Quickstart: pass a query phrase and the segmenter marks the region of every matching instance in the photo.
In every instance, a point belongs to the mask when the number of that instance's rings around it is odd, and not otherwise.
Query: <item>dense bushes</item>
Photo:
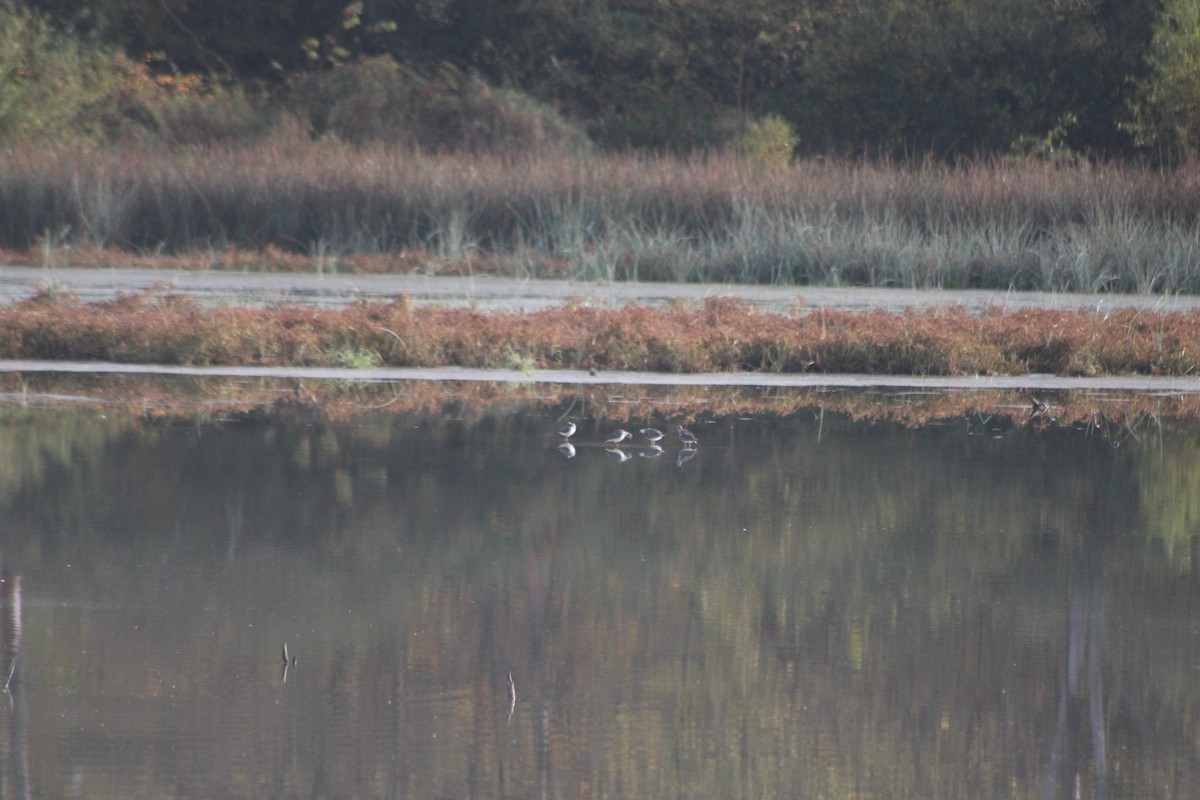
[[[305,121],[316,136],[327,136],[357,144],[373,142],[413,146],[432,151],[514,153],[586,148],[586,137],[551,110],[515,90],[491,88],[478,77],[444,65],[433,78],[427,78],[385,56],[376,56],[325,70],[297,75],[280,95],[282,104]]]
[[[29,139],[95,138],[101,134],[108,110],[107,101],[116,95],[129,71],[127,63],[115,54],[89,40],[69,36],[57,31],[42,17],[26,11],[0,6],[0,140]]]
[[[1079,0],[1065,4],[1031,0],[884,0],[868,3],[779,0],[610,0],[605,3],[564,3],[559,0],[262,0],[258,3],[130,0],[100,5],[79,0],[25,1],[28,7],[51,11],[63,34],[36,23],[55,42],[26,49],[59,60],[92,53],[98,41],[135,59],[155,53],[154,83],[175,74],[217,76],[219,83],[270,87],[271,92],[217,96],[212,118],[196,119],[200,128],[259,131],[234,104],[269,97],[321,133],[363,138],[403,134],[423,146],[478,148],[578,137],[548,109],[556,109],[602,148],[647,147],[679,151],[730,146],[752,121],[775,115],[797,132],[801,152],[812,154],[958,157],[997,154],[1047,141],[1085,155],[1133,153],[1140,143],[1168,156],[1196,148],[1200,118],[1193,67],[1200,45],[1196,6],[1191,0]],[[184,119],[203,108],[185,102],[158,115],[178,140]],[[26,89],[57,72],[35,64],[15,84]],[[100,99],[111,89],[76,84]],[[42,91],[42,96],[66,100],[79,93]]]
[[[360,59],[317,71],[297,72],[281,84],[240,83],[153,69],[88,39],[57,31],[39,14],[0,7],[0,141],[136,142],[172,146],[262,142],[265,138],[294,139],[296,135],[332,138],[355,144],[381,142],[436,151],[518,153],[552,150],[572,152],[587,148],[586,137],[553,110],[518,91],[492,87],[476,76],[445,65],[429,78],[385,55]]]
[[[1135,117],[1129,127],[1137,136],[1140,143],[1171,151],[1195,154],[1200,151],[1200,5],[1193,0],[1165,0],[1162,12],[1156,23],[1149,58],[1150,72],[1140,84],[1132,105]]]

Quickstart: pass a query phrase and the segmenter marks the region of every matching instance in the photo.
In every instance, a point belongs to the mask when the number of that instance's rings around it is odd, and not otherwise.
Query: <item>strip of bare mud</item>
[[[531,311],[560,306],[575,297],[593,306],[614,307],[633,302],[655,308],[675,302],[699,302],[712,297],[733,297],[766,311],[785,313],[800,305],[812,308],[895,311],[956,306],[975,312],[991,309],[1109,310],[1133,308],[1164,312],[1200,310],[1200,297],[1175,295],[1078,294],[975,290],[925,290],[896,288],[771,286],[728,284],[648,283],[615,282],[602,284],[561,280],[522,280],[488,276],[472,277],[417,275],[312,274],[221,271],[0,266],[0,304],[21,301],[49,288],[87,302],[113,299],[116,295],[148,291],[161,291],[188,296],[204,304],[270,305],[291,304],[338,308],[362,300],[390,300],[405,294],[414,304],[473,308],[486,311]]]
[[[969,390],[1076,391],[1134,391],[1167,394],[1200,394],[1200,377],[1144,376],[1106,376],[1088,377],[1044,375],[917,376],[896,375],[734,372],[710,373],[674,373],[614,371],[478,369],[458,367],[418,368],[347,368],[276,366],[200,366],[58,361],[0,360],[0,373],[34,374],[41,373],[105,375],[155,375],[197,377],[258,378],[376,382],[432,381],[437,382],[483,382],[507,384],[547,384],[561,386],[677,386],[681,387],[844,388],[927,389],[937,391]]]

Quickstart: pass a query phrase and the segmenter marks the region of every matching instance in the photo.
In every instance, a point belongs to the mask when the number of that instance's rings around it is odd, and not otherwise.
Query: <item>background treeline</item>
[[[748,130],[772,144],[806,154],[952,158],[1002,153],[1181,156],[1200,146],[1200,7],[1192,0],[674,0],[254,0],[10,0],[0,7],[0,137],[137,137],[189,141],[247,137],[295,124],[308,133],[348,139],[388,138],[432,148],[492,149],[535,144],[686,150],[743,144]]]

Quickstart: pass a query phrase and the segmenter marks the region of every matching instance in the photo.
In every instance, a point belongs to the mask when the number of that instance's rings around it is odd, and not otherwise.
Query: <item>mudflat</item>
[[[503,311],[532,311],[558,306],[574,298],[594,306],[613,307],[633,303],[656,307],[675,302],[698,302],[717,296],[738,298],[766,311],[784,312],[799,307],[853,310],[897,310],[957,306],[971,311],[1039,309],[1075,310],[1136,308],[1164,312],[1200,310],[1200,296],[1056,293],[982,290],[942,290],[860,287],[771,286],[735,284],[626,282],[601,283],[559,280],[421,275],[318,274],[98,268],[50,268],[8,266],[0,268],[0,304],[23,300],[48,287],[74,294],[82,301],[108,300],[120,294],[156,290],[185,295],[205,304],[274,305],[284,303],[338,308],[360,300],[387,300],[407,294],[413,303]]]

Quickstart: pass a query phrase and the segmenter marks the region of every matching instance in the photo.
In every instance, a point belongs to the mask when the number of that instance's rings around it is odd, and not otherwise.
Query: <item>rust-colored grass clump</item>
[[[659,309],[632,304],[616,309],[592,307],[577,301],[552,309],[525,314],[414,306],[406,296],[387,303],[361,303],[337,310],[288,305],[269,308],[226,306],[208,309],[185,297],[150,292],[98,303],[87,303],[46,293],[0,310],[0,357],[10,359],[60,359],[196,365],[374,366],[593,369],[690,373],[736,371],[959,375],[1049,373],[1063,375],[1187,375],[1194,371],[1200,347],[1200,315],[1132,310],[1103,313],[1057,310],[973,313],[954,308],[896,313],[881,311],[858,312],[798,309],[792,314],[767,313],[729,298],[712,298],[700,305],[679,304]]]

